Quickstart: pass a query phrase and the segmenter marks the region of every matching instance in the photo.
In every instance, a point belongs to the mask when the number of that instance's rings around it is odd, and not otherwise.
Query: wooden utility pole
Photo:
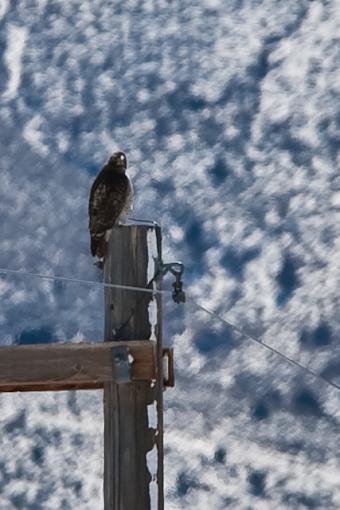
[[[163,492],[163,469],[162,460],[163,456],[162,403],[161,396],[163,389],[160,305],[160,298],[157,299],[158,311],[157,315],[156,340],[151,338],[153,332],[149,317],[149,305],[152,298],[152,293],[113,288],[105,288],[105,341],[128,341],[138,339],[152,343],[156,350],[156,376],[153,385],[150,381],[126,382],[124,370],[124,351],[120,361],[121,383],[112,382],[104,384],[104,498],[105,510],[150,510],[150,494],[149,487],[151,479],[147,464],[147,452],[151,450],[157,441],[158,453],[158,468],[157,472],[158,494],[158,510],[164,509]],[[148,251],[148,235],[157,235],[157,246],[159,251],[160,243],[159,228],[151,224],[118,226],[113,229],[109,243],[104,268],[104,281],[108,283],[145,288],[153,286],[148,282],[148,272],[151,255]],[[158,404],[158,421],[157,430],[150,428],[148,422],[148,406],[156,400]]]

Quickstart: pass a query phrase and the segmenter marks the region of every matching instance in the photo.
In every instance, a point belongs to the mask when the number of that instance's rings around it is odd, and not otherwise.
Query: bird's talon
[[[98,260],[95,262],[94,263],[95,266],[100,269],[103,270],[104,266],[104,260],[102,259],[103,260]]]

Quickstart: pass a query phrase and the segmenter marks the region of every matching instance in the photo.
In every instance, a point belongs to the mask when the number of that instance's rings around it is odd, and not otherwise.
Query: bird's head
[[[109,162],[110,166],[112,166],[115,171],[119,173],[125,173],[125,171],[127,167],[127,162],[125,154],[122,152],[116,152],[110,157]]]

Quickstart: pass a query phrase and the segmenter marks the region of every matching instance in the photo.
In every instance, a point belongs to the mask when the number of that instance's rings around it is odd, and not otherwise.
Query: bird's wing
[[[100,233],[111,228],[118,218],[125,204],[127,191],[127,182],[119,180],[116,182],[108,182],[105,178],[103,179],[99,174],[97,178],[94,182],[90,192],[89,209],[89,227],[92,234]]]

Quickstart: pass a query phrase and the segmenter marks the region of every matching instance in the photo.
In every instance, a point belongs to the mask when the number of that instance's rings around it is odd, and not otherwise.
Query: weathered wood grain
[[[104,385],[104,498],[105,510],[150,510],[150,502],[149,489],[150,475],[147,467],[146,456],[153,443],[152,431],[148,427],[147,405],[154,400],[149,382],[117,385],[109,382]],[[127,285],[146,287],[148,266],[147,227],[134,225],[113,228],[104,268],[104,278],[105,282]],[[136,338],[150,339],[151,331],[148,314],[148,306],[152,295],[135,291],[106,288],[105,293],[105,341],[130,340]]]
[[[127,345],[127,342],[107,342],[99,343],[19,345],[0,347],[0,391],[39,391],[81,389],[94,389],[103,388],[103,383],[113,381],[112,348],[118,345]],[[133,381],[139,381],[155,379],[155,342],[145,341],[129,341],[128,347],[133,360],[131,367],[131,376]]]

